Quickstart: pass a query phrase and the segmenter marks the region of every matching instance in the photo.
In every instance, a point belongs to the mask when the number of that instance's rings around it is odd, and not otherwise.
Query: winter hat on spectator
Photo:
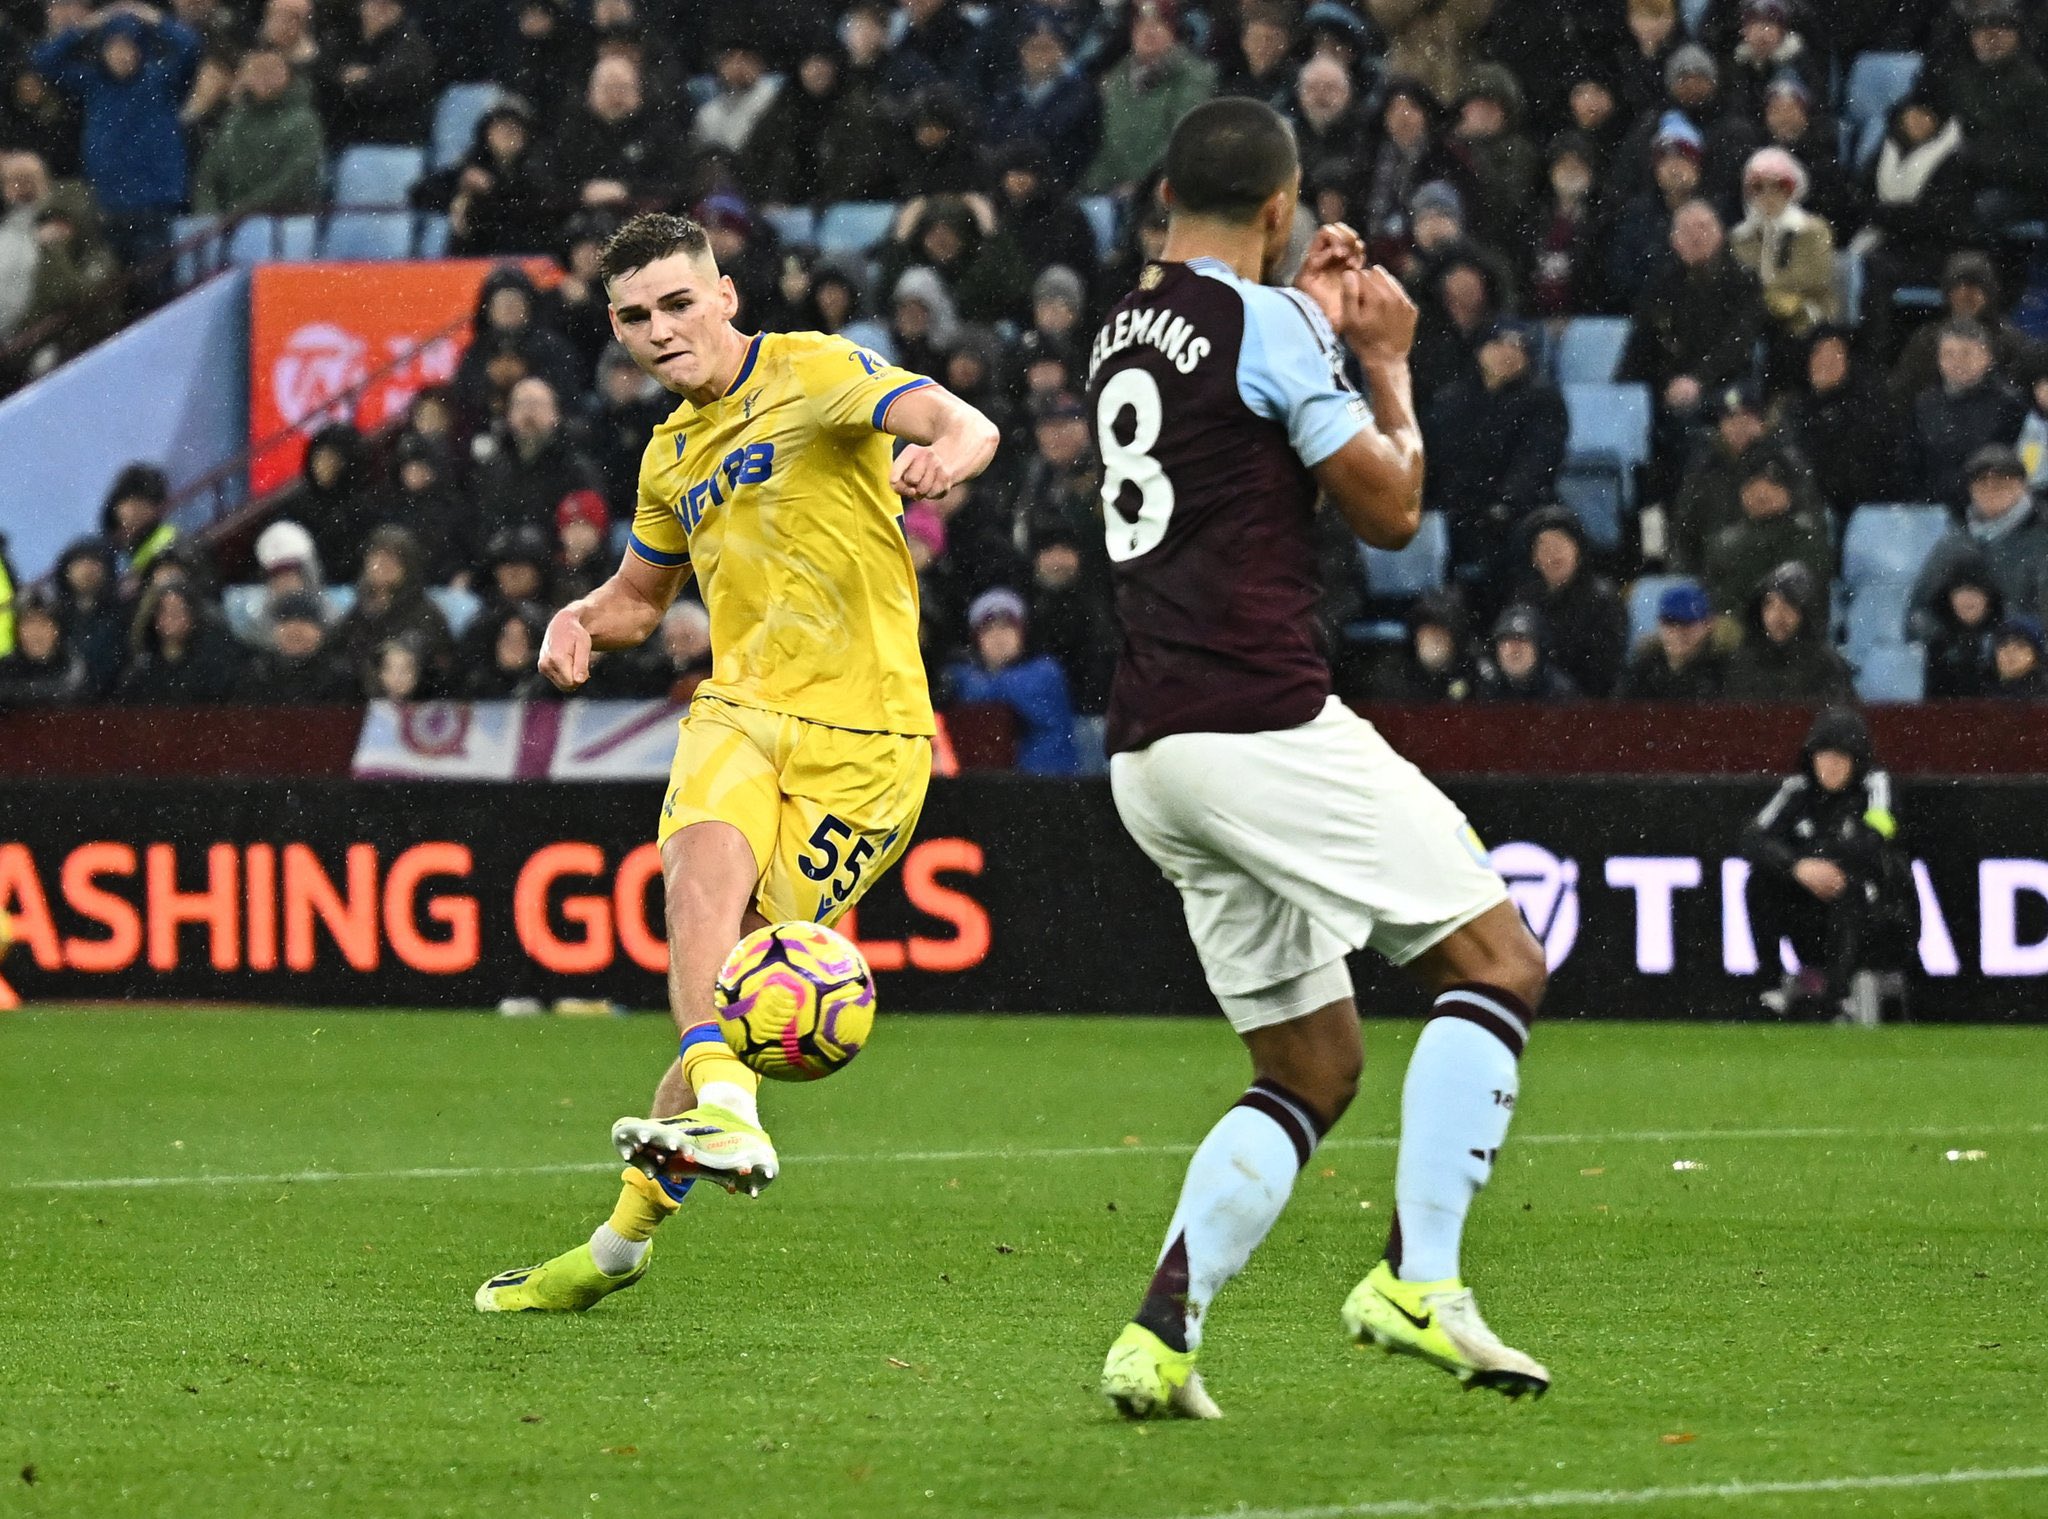
[[[981,594],[969,605],[967,617],[970,630],[977,633],[987,624],[997,621],[1008,621],[1021,629],[1027,626],[1029,621],[1027,604],[1017,592],[1006,587],[996,587]]]
[[[1811,105],[1811,93],[1805,81],[1795,72],[1789,69],[1783,69],[1766,86],[1765,95],[1767,99],[1780,95],[1790,95],[1795,97],[1804,105]]]
[[[1543,620],[1535,608],[1518,603],[1509,606],[1500,613],[1492,628],[1491,639],[1496,642],[1511,639],[1523,639],[1541,648],[1543,640]]]
[[[1432,180],[1417,188],[1410,197],[1409,210],[1412,219],[1433,212],[1443,215],[1463,226],[1464,212],[1462,197],[1456,188],[1445,180]]]
[[[917,502],[907,506],[902,519],[903,531],[907,539],[924,544],[933,560],[944,556],[947,541],[944,520],[937,511],[924,502]]]
[[[1524,542],[1533,545],[1536,538],[1546,531],[1558,531],[1571,539],[1583,555],[1587,546],[1584,527],[1576,513],[1569,507],[1560,504],[1545,507],[1531,514],[1523,525]]]
[[[1688,43],[1674,50],[1666,64],[1664,78],[1668,90],[1678,81],[1688,75],[1704,77],[1717,86],[1719,82],[1719,68],[1712,54],[1704,47],[1696,43]]]
[[[1066,16],[1049,6],[1037,5],[1025,10],[1017,35],[1019,44],[1043,36],[1049,36],[1058,42],[1064,51],[1071,53],[1073,46],[1073,35],[1071,25]]]
[[[1427,84],[1411,75],[1394,75],[1386,81],[1373,112],[1375,117],[1382,115],[1387,105],[1397,98],[1405,98],[1417,107],[1433,126],[1442,115],[1442,104]]]
[[[1653,158],[1672,152],[1681,153],[1698,166],[1704,159],[1704,140],[1698,130],[1682,113],[1670,111],[1661,116],[1652,147]]]
[[[1130,15],[1133,22],[1143,18],[1155,19],[1162,22],[1178,33],[1181,25],[1181,14],[1178,0],[1139,0],[1131,6]]]
[[[1986,477],[1993,477],[2025,480],[2028,475],[2027,467],[2020,453],[2009,445],[1987,444],[1970,455],[1966,467],[1966,480],[1971,483]]]
[[[556,507],[556,525],[558,534],[566,531],[572,523],[583,522],[603,535],[610,527],[609,513],[603,500],[596,491],[586,488],[569,492]]]
[[[931,268],[920,265],[904,270],[892,292],[892,305],[913,302],[923,305],[929,316],[930,329],[929,340],[934,347],[942,349],[950,343],[958,328],[957,308],[941,277]]]
[[[1369,38],[1369,30],[1365,22],[1354,9],[1338,0],[1318,0],[1303,14],[1302,23],[1305,32],[1329,31],[1337,34],[1353,46],[1362,46]]]
[[[1067,306],[1078,313],[1084,304],[1084,287],[1080,276],[1066,265],[1056,264],[1047,267],[1038,276],[1032,288],[1032,299],[1034,306],[1040,302],[1055,301]]]
[[[1517,122],[1524,108],[1524,94],[1513,73],[1499,64],[1484,63],[1473,66],[1455,103],[1460,106],[1472,100],[1489,100],[1498,107],[1511,126]]]
[[[1790,9],[1784,0],[1745,0],[1741,13],[1741,22],[1762,21],[1774,23],[1781,26],[1790,26]]]
[[[265,576],[290,568],[296,568],[310,584],[316,587],[322,583],[322,568],[314,542],[309,531],[296,521],[280,520],[269,525],[258,538],[255,547],[255,557]]]
[[[1696,582],[1686,581],[1664,590],[1658,601],[1657,618],[1661,622],[1683,625],[1693,625],[1710,620],[1712,616],[1712,607],[1705,592]]]
[[[313,623],[324,629],[326,625],[325,609],[320,597],[310,592],[301,591],[291,593],[279,598],[271,605],[269,619],[273,627],[289,622],[300,621]]]
[[[485,559],[488,568],[494,569],[499,565],[509,563],[527,563],[544,572],[550,561],[550,548],[540,528],[530,523],[522,523],[498,530],[486,544]]]
[[[1998,302],[2000,291],[1994,266],[1990,258],[1981,251],[1965,249],[1951,254],[1943,267],[1941,285],[1944,294],[1958,286],[1971,285],[1984,291],[1989,305],[1994,305]]]
[[[1974,9],[1968,20],[1968,27],[1973,30],[1981,28],[2003,28],[2020,29],[2022,22],[2021,8],[2012,0],[1985,0]]]
[[[2040,621],[2033,617],[2021,614],[2007,618],[1998,627],[1994,641],[1999,644],[2017,640],[2025,643],[2031,647],[2038,658],[2048,652],[2048,635]]]
[[[1745,165],[1743,180],[1745,190],[1753,184],[1774,184],[1784,186],[1795,203],[1805,195],[1809,181],[1805,169],[1792,154],[1779,147],[1767,147],[1753,154]]]
[[[693,217],[708,229],[721,229],[735,232],[743,236],[752,236],[756,229],[756,224],[748,204],[742,197],[729,191],[721,191],[699,201],[693,209]]]

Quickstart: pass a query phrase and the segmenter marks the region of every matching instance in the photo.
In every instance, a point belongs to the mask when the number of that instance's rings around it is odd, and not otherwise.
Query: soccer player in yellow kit
[[[753,1195],[776,1176],[778,1159],[755,1109],[759,1077],[730,1054],[714,1022],[716,972],[742,934],[772,920],[836,921],[907,848],[927,790],[934,725],[918,644],[918,590],[900,519],[903,500],[935,499],[991,462],[999,432],[983,414],[940,387],[838,337],[817,333],[747,335],[734,328],[738,292],[718,270],[703,228],[685,217],[652,213],[629,220],[607,244],[601,265],[614,333],[642,369],[683,400],[644,453],[630,548],[614,577],[552,618],[538,666],[559,688],[573,691],[588,678],[591,653],[643,643],[694,572],[711,621],[713,669],[686,714],[658,829],[666,892],[671,1010],[681,1037],[680,1055],[659,1083],[649,1119],[620,1119],[612,1139],[629,1161],[616,1208],[587,1242],[541,1265],[497,1274],[476,1292],[481,1311],[579,1310],[638,1280],[647,1268],[652,1236],[699,1177]]]

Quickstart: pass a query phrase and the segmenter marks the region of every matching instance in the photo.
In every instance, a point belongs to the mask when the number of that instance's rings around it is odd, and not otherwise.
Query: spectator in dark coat
[[[235,689],[236,700],[258,704],[283,704],[345,702],[355,699],[357,683],[347,665],[329,649],[323,610],[318,595],[301,591],[282,598],[271,608],[265,645],[243,667]]]
[[[880,258],[881,289],[893,292],[904,271],[922,264],[946,285],[960,316],[974,322],[1019,321],[1028,316],[1034,273],[986,197],[937,196],[912,200],[899,213],[894,240]]]
[[[464,638],[464,654],[458,669],[461,694],[473,700],[501,700],[517,698],[560,698],[562,693],[536,671],[537,658],[546,627],[545,609],[530,603],[495,603],[480,613]]]
[[[1817,108],[1810,85],[1790,74],[1774,78],[1765,89],[1763,114],[1764,146],[1775,146],[1791,154],[1807,172],[1810,181],[1804,204],[1827,222],[1842,242],[1861,224],[1862,193],[1840,160],[1840,126],[1832,115]]]
[[[112,554],[102,539],[85,537],[70,544],[58,560],[55,572],[55,591],[66,641],[85,659],[92,695],[96,697],[110,689],[126,657],[127,622],[118,600],[116,571]]]
[[[2048,200],[2048,163],[2041,151],[2043,124],[2048,122],[2048,75],[2023,47],[2020,7],[2012,0],[1995,0],[1972,11],[1968,37],[1969,56],[1954,62],[1943,82],[1968,144],[1968,163],[1979,187],[1999,194],[1998,218],[2007,220],[2036,211]]]
[[[546,534],[552,530],[560,503],[574,491],[589,490],[603,498],[603,479],[593,462],[567,436],[553,389],[543,381],[529,377],[514,387],[503,427],[492,434],[493,449],[479,469],[475,494],[480,504],[479,532],[486,537],[506,526],[531,525]]]
[[[1792,8],[1787,0],[1744,0],[1740,14],[1740,40],[1732,50],[1724,92],[1725,111],[1760,125],[1767,91],[1776,81],[1790,79],[1812,94],[1827,87],[1828,63],[1809,46],[1805,37],[1793,27]]]
[[[1543,175],[1542,158],[1523,131],[1524,93],[1514,76],[1498,64],[1479,64],[1470,71],[1455,105],[1457,120],[1445,143],[1445,153],[1458,166],[1460,181],[1467,186],[1466,200],[1471,235],[1484,244],[1521,253],[1527,248]]]
[[[1091,446],[1085,404],[1071,393],[1061,392],[1044,399],[1034,411],[1033,450],[1010,506],[1010,540],[1016,552],[1028,561],[1036,555],[1037,534],[1062,529],[1072,542],[1084,545],[1090,580],[1097,583],[1107,570],[1100,512],[1101,466]]]
[[[1595,194],[1596,152],[1584,134],[1568,130],[1552,140],[1546,157],[1550,198],[1534,215],[1530,255],[1530,313],[1541,318],[1607,311],[1610,299],[1601,257],[1605,213]]]
[[[1371,690],[1372,700],[1395,702],[1464,702],[1477,695],[1477,675],[1464,642],[1465,618],[1455,599],[1441,592],[1430,592],[1416,598],[1406,616],[1406,637],[1399,657],[1382,661],[1374,673]]]
[[[1664,109],[1667,97],[1667,73],[1672,55],[1686,40],[1680,27],[1675,0],[1628,0],[1626,7],[1627,41],[1617,45],[1611,66],[1615,90],[1631,115]]]
[[[361,0],[356,34],[322,58],[325,77],[323,116],[336,143],[344,146],[357,143],[419,143],[429,136],[434,102],[435,58],[431,47],[401,0]]]
[[[92,700],[97,687],[84,655],[65,634],[62,608],[53,593],[30,590],[20,597],[15,608],[15,645],[12,652],[0,658],[0,713],[17,707],[44,707],[80,704]]]
[[[1249,0],[1241,7],[1241,23],[1233,50],[1227,51],[1217,93],[1251,97],[1283,112],[1292,93],[1297,66],[1294,57],[1294,19],[1290,8],[1275,0]]]
[[[1423,281],[1415,296],[1419,314],[1410,364],[1416,395],[1429,397],[1479,376],[1477,352],[1501,315],[1512,307],[1495,275],[1495,267],[1479,255],[1477,245],[1461,241],[1445,256],[1425,263]]]
[[[1977,322],[1989,337],[1994,372],[2006,380],[2025,385],[2045,356],[2044,345],[2019,328],[2003,309],[1999,281],[1990,257],[1979,251],[1967,248],[1950,254],[1942,265],[1940,282],[1945,318]],[[1940,383],[1939,350],[1945,323],[1933,320],[1918,327],[1902,348],[1889,380],[1892,395],[1907,405],[1921,392]]]
[[[1635,304],[1669,254],[1672,227],[1677,211],[1699,195],[1703,149],[1698,133],[1685,120],[1677,118],[1652,143],[1652,182],[1616,209],[1607,236],[1603,272],[1608,293],[1623,309]]]
[[[636,507],[638,472],[650,432],[674,410],[674,398],[650,377],[641,372],[624,349],[614,343],[599,361],[596,386],[585,418],[591,456],[603,475],[605,498],[616,520],[629,520]]]
[[[186,584],[170,583],[154,587],[142,598],[130,635],[130,658],[113,693],[117,701],[133,704],[194,704],[224,701],[233,694],[241,659],[234,640],[220,620]]]
[[[354,604],[334,632],[332,644],[361,675],[374,674],[381,648],[396,640],[408,640],[418,656],[421,677],[434,685],[448,666],[453,640],[445,617],[425,593],[420,550],[416,540],[404,528],[386,526],[372,531],[365,548]]]
[[[1857,356],[1846,329],[1825,326],[1815,330],[1807,349],[1804,383],[1792,391],[1786,402],[1785,428],[1813,469],[1812,478],[1841,527],[1857,504],[1895,498],[1897,451],[1891,442],[1900,434],[1903,416],[1884,385]]]
[[[591,379],[569,341],[546,324],[540,294],[522,267],[507,263],[496,267],[480,286],[473,319],[474,339],[458,364],[451,384],[462,419],[473,431],[491,420],[489,361],[508,346],[520,356],[526,375],[544,380],[557,396],[582,394]]]
[[[1977,698],[1988,694],[1993,677],[1992,648],[1995,633],[2004,619],[2004,600],[1996,579],[1979,558],[1959,560],[1935,589],[1934,597],[1916,624],[1925,635],[1925,696],[1928,700]]]
[[[939,82],[920,87],[910,103],[907,135],[899,128],[895,131],[896,152],[892,163],[897,193],[920,195],[962,195],[982,189],[988,177],[976,128],[976,113],[962,93],[952,82]],[[996,152],[1018,147],[1033,148],[1044,163],[1049,149],[1034,139],[1021,139]]]
[[[559,606],[589,594],[613,574],[619,558],[610,548],[611,518],[603,500],[593,491],[572,492],[556,507],[556,556],[549,575],[551,606]]]
[[[1694,582],[1685,582],[1668,587],[1659,598],[1657,628],[1635,647],[1615,689],[1617,699],[1663,701],[1713,700],[1722,696],[1727,676],[1727,657],[1713,642],[1714,616],[1707,594]]]
[[[896,44],[896,52],[934,78],[953,81],[973,97],[985,99],[995,94],[1007,76],[1003,61],[995,57],[990,29],[976,8],[965,7],[957,0],[911,0],[902,11],[906,24]]]
[[[1074,740],[1074,712],[1062,668],[1049,654],[1031,654],[1027,645],[1028,612],[1023,598],[1013,591],[1000,588],[983,593],[969,609],[968,620],[974,644],[973,656],[952,666],[946,677],[953,703],[998,705],[1009,709],[1017,721],[1015,768],[1025,774],[1064,776],[1079,772],[1079,759]]]
[[[2003,609],[2017,615],[2041,615],[2048,607],[2048,525],[2027,486],[2025,466],[2018,453],[2008,446],[1993,444],[1980,449],[1967,464],[1969,505],[1960,524],[1934,546],[1914,583],[1905,630],[1909,639],[1930,638],[1936,631],[1937,606],[1944,586],[1967,567],[1990,576],[2000,592]]]
[[[427,584],[444,585],[461,582],[470,570],[477,550],[478,514],[475,502],[455,486],[451,478],[451,462],[440,445],[419,433],[403,433],[392,450],[392,485],[378,496],[377,524],[403,526],[417,538],[423,557],[423,573]]]
[[[1667,518],[1667,560],[1686,573],[1696,573],[1704,563],[1706,547],[1722,530],[1743,520],[1741,493],[1743,484],[1767,458],[1781,460],[1793,485],[1794,507],[1813,508],[1820,505],[1804,462],[1770,414],[1758,385],[1745,379],[1710,396],[1702,411],[1714,420],[1714,429],[1690,458]]]
[[[584,102],[563,117],[550,145],[546,161],[549,172],[570,199],[586,207],[624,211],[651,206],[671,206],[681,200],[684,176],[692,157],[676,124],[645,102],[640,69],[625,57],[611,56],[593,66]]]
[[[1707,539],[1702,562],[1702,575],[1719,611],[1732,615],[1740,609],[1751,590],[1774,567],[1795,561],[1808,569],[1816,585],[1815,603],[1825,614],[1833,565],[1833,553],[1824,517],[1803,474],[1780,453],[1764,453],[1741,471],[1738,498],[1742,518]]]
[[[2018,388],[1995,372],[1990,336],[1981,324],[1963,318],[1943,322],[1936,354],[1940,383],[1924,390],[1914,399],[1908,443],[1911,479],[1921,499],[1962,507],[1969,498],[1966,464],[1980,449],[1993,444],[2008,444],[2017,438],[2028,407]]]
[[[527,522],[500,528],[484,546],[477,588],[487,613],[529,605],[546,606],[552,602],[549,584],[554,563],[555,521],[546,529]],[[458,666],[487,662],[493,631],[481,625],[489,619],[481,615],[464,634],[457,647]],[[590,498],[587,493],[572,495],[562,503],[573,513],[581,512]]]
[[[1545,652],[1547,638],[1540,614],[1530,607],[1515,604],[1502,612],[1492,628],[1488,656],[1481,661],[1477,681],[1477,697],[1484,701],[1554,701],[1575,699],[1579,693],[1570,680],[1550,662]]]
[[[1091,226],[1071,194],[1058,188],[1048,177],[1043,152],[1029,143],[1014,145],[994,155],[991,167],[995,175],[994,203],[998,225],[1003,228],[1034,272],[1059,266],[1075,271],[1083,281],[1084,294],[1098,277],[1101,261]]]
[[[536,141],[533,112],[516,96],[496,104],[478,121],[469,151],[459,163],[422,179],[412,192],[412,204],[419,209],[448,214],[451,255],[491,257],[540,251],[552,243],[551,230],[561,217],[561,191],[545,171]]]
[[[1627,652],[1628,613],[1614,582],[1588,567],[1586,535],[1572,510],[1558,505],[1535,513],[1525,525],[1528,562],[1535,572],[1525,580],[1516,600],[1538,611],[1543,623],[1546,656],[1582,695],[1602,698],[1612,693]]]
[[[318,429],[308,442],[299,479],[281,500],[278,514],[302,524],[311,535],[321,564],[339,581],[353,578],[366,537],[377,521],[378,511],[360,432],[351,424],[335,422]]]
[[[1665,69],[1666,98],[1658,107],[1641,111],[1615,153],[1609,169],[1615,199],[1626,200],[1644,188],[1651,169],[1650,144],[1670,129],[1672,115],[1680,116],[1699,136],[1702,147],[1702,193],[1724,218],[1738,213],[1741,167],[1760,144],[1760,133],[1746,117],[1728,111],[1720,87],[1720,67],[1707,50],[1690,42],[1671,53]]]
[[[1974,193],[1962,129],[1937,92],[1922,83],[1892,111],[1882,144],[1866,180],[1866,221],[1854,244],[1865,250],[1861,315],[1872,351],[1889,354],[1894,323],[1894,294],[1901,286],[1933,284],[1958,239],[1980,237],[1973,211]]]
[[[857,69],[830,36],[819,36],[802,52],[792,82],[781,91],[749,143],[742,176],[745,184],[767,205],[806,205],[890,197],[896,189],[893,167],[900,139],[873,65]]]
[[[1082,540],[1070,526],[1057,522],[1034,534],[1030,619],[1036,646],[1060,664],[1077,714],[1100,717],[1106,710],[1118,642],[1110,600],[1098,582],[1086,578]]]
[[[1521,519],[1555,497],[1556,477],[1563,458],[1568,428],[1561,392],[1537,371],[1531,353],[1534,334],[1523,324],[1505,321],[1497,323],[1477,352],[1476,372],[1437,392],[1424,415],[1424,434],[1433,467],[1425,475],[1425,504],[1448,515],[1453,570],[1462,583],[1505,582],[1514,568],[1513,557]]]
[[[1297,76],[1294,97],[1288,109],[1294,124],[1304,181],[1315,178],[1332,166],[1347,177],[1354,176],[1368,157],[1370,127],[1348,72],[1330,56],[1317,56],[1305,63]]]
[[[2003,699],[2038,700],[2048,699],[2048,669],[2044,669],[2044,651],[2048,651],[2048,640],[2038,619],[2027,616],[2011,617],[2001,624],[1993,641],[1992,679],[1985,694]]]
[[[1060,185],[1073,185],[1094,157],[1101,135],[1101,108],[1094,84],[1071,59],[1072,37],[1063,14],[1049,7],[1035,7],[1025,16],[1018,39],[1019,77],[1016,85],[998,95],[986,121],[985,141],[993,149],[1018,141],[1035,141],[1045,149],[1049,176]]]
[[[1754,701],[1844,702],[1854,699],[1850,669],[1828,641],[1826,607],[1812,571],[1802,563],[1786,563],[1776,568],[1756,585],[1744,611],[1741,642],[1730,657],[1724,695],[1732,700]]]
[[[489,66],[486,74],[549,120],[557,119],[570,104],[576,82],[585,77],[593,60],[592,41],[582,7],[570,5],[569,0],[519,0],[512,34],[497,29],[494,39],[497,61]],[[451,53],[458,71],[466,56],[458,50]]]
[[[1369,255],[1377,261],[1392,263],[1408,254],[1413,245],[1409,211],[1415,194],[1426,184],[1445,180],[1457,170],[1440,143],[1440,107],[1434,96],[1416,80],[1394,77],[1381,88],[1373,137],[1361,161],[1326,166],[1331,182],[1345,187],[1353,199],[1355,224],[1367,238]]]

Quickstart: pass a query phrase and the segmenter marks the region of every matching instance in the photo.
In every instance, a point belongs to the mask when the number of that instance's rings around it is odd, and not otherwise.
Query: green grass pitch
[[[1516,1131],[1470,1229],[1466,1268],[1496,1329],[1549,1361],[1557,1386],[1540,1404],[1460,1392],[1440,1373],[1343,1344],[1337,1306],[1380,1251],[1389,1206],[1398,1084],[1413,1028],[1373,1023],[1362,1100],[1305,1174],[1274,1237],[1213,1311],[1204,1365],[1225,1422],[1136,1428],[1116,1424],[1092,1391],[1102,1354],[1144,1283],[1191,1144],[1243,1085],[1242,1057],[1221,1022],[885,1017],[867,1054],[840,1078],[765,1094],[786,1174],[758,1203],[703,1189],[664,1230],[649,1279],[584,1317],[479,1317],[469,1301],[481,1278],[579,1241],[609,1207],[608,1123],[643,1103],[669,1046],[665,1020],[509,1021],[470,1015],[34,1009],[0,1018],[0,1516],[621,1515],[1175,1518],[1247,1510],[1294,1519],[1535,1511],[1686,1515],[2046,1515],[2048,1031],[1542,1024],[1532,1044]]]

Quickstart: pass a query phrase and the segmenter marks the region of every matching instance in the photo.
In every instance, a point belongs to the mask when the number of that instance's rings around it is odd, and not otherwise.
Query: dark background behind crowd
[[[3,2],[0,17],[0,338],[17,380],[88,344],[166,294],[175,216],[317,208],[333,155],[355,145],[426,142],[440,88],[485,79],[504,88],[460,161],[417,182],[410,205],[447,216],[453,255],[553,254],[564,278],[544,289],[508,263],[485,282],[461,367],[382,436],[330,425],[311,439],[302,478],[258,520],[206,541],[177,533],[163,473],[144,461],[126,471],[48,586],[21,590],[0,642],[0,703],[546,696],[531,667],[548,614],[610,572],[646,434],[674,403],[609,345],[595,255],[621,217],[649,206],[694,212],[742,294],[742,326],[836,330],[947,383],[1000,423],[1008,441],[990,474],[904,517],[924,589],[927,658],[939,696],[1011,707],[1023,767],[1057,773],[1093,763],[1115,645],[1084,364],[1095,321],[1163,242],[1156,169],[1174,120],[1219,91],[1262,97],[1294,121],[1303,158],[1303,225],[1343,218],[1406,280],[1422,312],[1413,369],[1430,459],[1427,504],[1449,528],[1442,586],[1392,605],[1338,522],[1328,523],[1326,621],[1344,695],[1400,700],[1847,699],[1853,676],[1833,638],[1844,526],[1861,502],[1938,502],[1952,515],[1897,615],[1925,653],[1929,696],[2041,695],[2048,538],[2034,495],[2048,475],[2048,348],[2013,318],[2048,208],[2048,5],[1994,0],[1581,0],[1570,5],[1414,0],[962,4],[957,0],[545,0]],[[1616,545],[1598,541],[1558,494],[1571,429],[1551,356],[1563,322],[1588,315],[1630,319],[1614,379],[1648,388],[1652,445]],[[600,660],[593,695],[686,694],[708,665],[702,609],[681,605],[646,649]],[[1924,65],[1871,144],[1843,144],[1840,117],[1855,57],[1917,51]],[[857,201],[897,206],[870,254],[818,253],[783,211]],[[1654,629],[1632,643],[1624,587],[1658,572]],[[1106,196],[1115,229],[1105,248],[1083,207]],[[1845,302],[1847,253],[1861,272],[1857,310]]]

